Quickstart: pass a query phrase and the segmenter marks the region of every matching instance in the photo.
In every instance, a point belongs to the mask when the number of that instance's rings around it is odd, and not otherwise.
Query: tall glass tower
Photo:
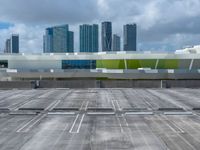
[[[95,25],[80,25],[80,52],[98,52],[99,45],[98,42],[98,25],[94,24]]]
[[[19,53],[19,35],[17,34],[12,34],[11,38],[6,40],[5,49],[5,53]]]
[[[135,24],[126,24],[128,25],[124,25],[124,51],[136,51],[137,49],[137,25]]]
[[[111,51],[112,49],[112,23],[110,22],[103,22],[102,25],[102,36],[101,34],[102,38],[102,51]]]
[[[43,50],[44,48],[44,53],[49,53],[53,52],[53,28],[47,28],[45,32],[44,39],[43,38],[44,43],[43,46],[44,46]]]
[[[44,52],[47,53],[51,52],[54,53],[58,53],[73,52],[74,50],[74,34],[71,30],[70,32],[69,29],[68,25],[60,25],[62,26],[57,26],[49,28],[46,29],[46,33],[44,37]]]

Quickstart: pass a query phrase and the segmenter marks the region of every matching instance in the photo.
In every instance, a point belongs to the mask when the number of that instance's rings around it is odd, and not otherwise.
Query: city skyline
[[[9,1],[0,1],[0,47],[1,51],[4,49],[5,41],[11,33],[16,33],[20,34],[20,50],[23,52],[40,52],[43,46],[42,37],[44,33],[44,28],[46,28],[53,25],[66,23],[71,25],[71,30],[74,31],[75,41],[74,40],[76,50],[79,46],[78,27],[79,24],[93,24],[107,20],[113,21],[113,33],[117,34],[121,37],[121,41],[123,41],[122,25],[135,22],[138,26],[138,50],[164,50],[168,51],[182,48],[182,47],[187,46],[198,45],[200,42],[200,20],[199,22],[200,13],[199,9],[200,5],[200,1],[194,0],[186,1],[174,0],[172,3],[167,0],[160,1],[160,0],[139,1],[133,0],[127,0],[125,4],[123,0],[112,1],[114,0],[85,0],[84,3],[80,0],[73,1],[69,0],[63,0],[52,2],[45,1],[41,3],[39,0],[30,0],[29,2],[22,0],[13,1],[7,0]],[[41,7],[45,5],[45,9]]]

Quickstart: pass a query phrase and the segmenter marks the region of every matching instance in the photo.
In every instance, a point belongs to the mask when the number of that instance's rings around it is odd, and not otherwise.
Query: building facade
[[[112,48],[113,46],[112,50],[115,51],[120,51],[121,49],[120,48],[121,46],[120,41],[121,43],[120,36],[119,36],[115,34],[113,35],[113,39]]]
[[[137,49],[137,25],[135,24],[126,24],[128,25],[124,25],[124,51],[136,51]]]
[[[60,53],[73,52],[74,50],[74,34],[71,30],[70,32],[69,29],[68,25],[62,25],[60,26],[56,26],[51,28],[47,28],[46,31],[46,33],[44,37],[44,52],[47,53],[51,52],[54,53]]]
[[[5,47],[5,51],[3,52],[8,53],[19,53],[19,35],[17,34],[12,34],[11,38],[6,40]]]
[[[98,30],[98,25],[94,24],[95,25],[81,25],[80,28],[80,52],[98,52],[99,47],[98,40],[98,35],[99,37]]]
[[[200,53],[182,53],[178,54],[172,53],[146,53],[124,52],[108,52],[104,53],[101,52],[97,53],[71,53],[63,54],[59,53],[43,54],[20,54],[16,55],[10,54],[0,54],[0,66],[1,70],[0,75],[4,74],[5,76],[9,76],[14,78],[45,79],[56,78],[60,79],[73,78],[94,78],[127,79],[164,79],[162,80],[171,79],[200,79]]]
[[[11,53],[11,39],[7,39],[5,44],[5,48],[4,53]]]
[[[101,34],[102,38],[102,51],[111,51],[112,49],[112,23],[110,22],[103,22],[102,25],[102,36]]]
[[[53,52],[53,28],[47,28],[45,32],[45,34],[43,40],[43,48],[44,46],[43,50],[45,50],[42,52],[46,53],[50,53]]]

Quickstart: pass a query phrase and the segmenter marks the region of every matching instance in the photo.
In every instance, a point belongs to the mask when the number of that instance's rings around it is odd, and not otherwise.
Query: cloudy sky
[[[200,44],[200,0],[0,0],[0,50],[3,51],[5,41],[12,33],[16,33],[20,34],[20,52],[42,52],[42,38],[46,27],[61,24],[70,24],[70,30],[75,31],[75,49],[79,48],[78,43],[79,33],[78,35],[79,24],[88,23],[88,24],[97,23],[99,24],[103,21],[113,21],[113,33],[116,33],[122,36],[122,30],[123,24],[132,23],[137,23],[138,27],[138,50],[151,50],[172,51],[187,46],[196,45]]]

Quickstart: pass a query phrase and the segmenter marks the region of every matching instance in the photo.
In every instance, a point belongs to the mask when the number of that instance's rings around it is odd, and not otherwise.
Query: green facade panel
[[[127,65],[127,69],[133,69],[144,68],[148,68],[155,69],[157,60],[153,59],[146,60],[146,59],[144,60],[126,60]],[[124,60],[97,60],[96,63],[96,67],[99,68],[116,69],[126,69]],[[177,69],[179,68],[180,60],[172,59],[165,60],[163,59],[164,60],[159,60],[157,67],[157,69]]]
[[[125,69],[125,65],[124,60],[97,60],[96,63],[96,67],[99,68],[116,69]]]
[[[157,60],[127,60],[127,68],[130,69],[146,68],[148,68],[155,69],[156,63]]]
[[[179,67],[179,60],[173,59],[164,59],[166,60],[162,59],[164,60],[159,60],[158,66],[157,69],[178,69]]]

